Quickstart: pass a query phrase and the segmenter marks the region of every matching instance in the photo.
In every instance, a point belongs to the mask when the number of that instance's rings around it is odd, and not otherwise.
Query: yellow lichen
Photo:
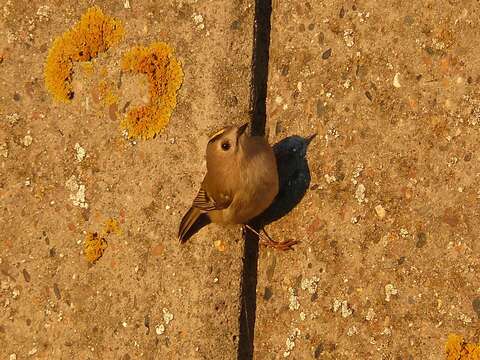
[[[183,72],[180,64],[173,55],[173,50],[167,43],[155,43],[147,47],[134,47],[125,54],[122,60],[122,69],[131,72],[145,74],[149,82],[149,87],[150,103],[145,106],[140,106],[129,111],[121,123],[121,127],[127,130],[130,138],[135,138],[148,139],[152,138],[165,128],[169,121],[172,113],[176,105],[176,94],[182,83],[183,79]]]
[[[118,221],[112,218],[108,218],[110,219],[107,219],[104,225],[103,232],[103,234],[107,235],[111,233],[116,233],[114,234],[120,235],[122,232],[119,226],[119,225]]]
[[[85,239],[84,244],[84,253],[87,260],[88,261],[93,264],[102,256],[104,252],[107,247],[107,242],[103,236],[98,235],[95,231],[94,233],[88,233]]]
[[[96,233],[98,232],[91,233],[87,233],[84,243],[84,254],[87,260],[88,261],[93,264],[102,256],[108,245],[106,237],[112,233],[119,235],[123,234],[118,222],[118,221],[112,218],[110,218],[105,221],[101,234]]]
[[[93,58],[97,57],[99,53],[107,51],[111,47],[122,39],[124,32],[122,24],[117,20],[104,14],[100,8],[96,6],[88,9],[81,19],[73,28],[54,40],[53,44],[49,51],[46,62],[44,71],[46,87],[56,100],[67,102],[72,99],[73,95],[72,81],[73,75],[73,62],[80,62],[89,61]]]
[[[446,343],[445,347],[447,358],[447,360],[480,360],[480,344],[470,344],[465,342],[463,337],[459,335],[454,334],[450,334]]]
[[[105,80],[101,80],[98,85],[99,95],[99,99],[104,105],[109,106],[113,104],[117,103],[118,97],[114,89],[116,89],[115,88],[112,83]]]

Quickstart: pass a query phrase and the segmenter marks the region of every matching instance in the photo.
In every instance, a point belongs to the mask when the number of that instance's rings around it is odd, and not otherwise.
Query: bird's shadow
[[[279,192],[271,205],[260,215],[251,221],[251,225],[258,229],[260,229],[273,222],[285,216],[299,204],[309,187],[311,178],[308,163],[306,157],[308,146],[317,134],[305,138],[296,135],[285,138],[273,146],[273,150],[276,158],[279,178]]]

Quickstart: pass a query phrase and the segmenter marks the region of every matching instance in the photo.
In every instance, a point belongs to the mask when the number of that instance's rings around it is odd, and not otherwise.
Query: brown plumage
[[[278,193],[279,184],[276,160],[271,147],[263,137],[257,136],[248,136],[245,131],[249,123],[239,127],[228,127],[220,131],[210,138],[207,147],[206,153],[207,173],[202,183],[199,191],[191,207],[181,220],[178,236],[180,242],[185,243],[191,235],[191,230],[200,220],[202,216],[207,216],[211,222],[222,224],[240,224],[245,225],[254,232],[247,224],[252,219],[268,208]]]

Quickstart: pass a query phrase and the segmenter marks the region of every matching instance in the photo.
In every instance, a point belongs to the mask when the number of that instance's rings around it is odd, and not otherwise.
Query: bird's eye
[[[229,150],[231,146],[229,142],[223,142],[221,146],[224,151],[225,151]]]

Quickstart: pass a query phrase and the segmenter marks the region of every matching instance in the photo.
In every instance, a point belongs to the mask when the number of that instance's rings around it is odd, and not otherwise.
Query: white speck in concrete
[[[373,308],[369,308],[367,311],[365,318],[367,321],[371,321],[375,318],[376,314]]]
[[[318,283],[320,279],[316,276],[313,276],[311,279],[305,278],[302,280],[301,285],[302,290],[307,290],[310,294],[314,294],[317,290],[318,286]]]
[[[76,152],[76,154],[75,156],[77,161],[80,162],[85,158],[86,152],[84,148],[79,145],[81,144],[76,143],[74,147]]]
[[[165,331],[165,326],[162,324],[160,324],[155,327],[155,331],[157,335],[162,335]]]
[[[365,187],[364,185],[360,183],[357,187],[355,193],[355,197],[357,200],[359,204],[366,202],[365,193],[366,188]]]
[[[347,47],[353,47],[354,45],[354,38],[353,33],[354,33],[352,29],[346,29],[344,32],[344,40]]]
[[[385,286],[385,292],[386,296],[385,299],[388,303],[391,299],[391,296],[396,295],[398,294],[398,290],[395,288],[393,284],[388,284],[386,285]]]
[[[289,356],[293,350],[295,346],[295,340],[297,339],[301,332],[300,331],[298,328],[293,328],[290,334],[286,340],[286,350],[283,354],[283,358],[284,356],[285,358]]]
[[[86,203],[85,196],[85,192],[86,190],[85,185],[80,183],[77,179],[75,175],[72,175],[67,181],[65,185],[67,189],[71,191],[70,198],[74,206],[77,206],[81,208],[88,208],[88,203]]]
[[[12,126],[16,124],[20,119],[20,115],[17,113],[11,113],[13,114],[6,115],[6,119]]]
[[[341,313],[342,317],[346,318],[350,316],[353,312],[348,305],[347,301],[345,300],[334,299],[333,307],[333,311],[336,312],[341,309]]]
[[[358,333],[358,331],[355,325],[351,326],[347,331],[347,336],[351,337],[352,336]]]
[[[26,135],[22,140],[22,144],[26,147],[28,147],[32,144],[33,140],[33,137],[30,135]]]
[[[381,219],[385,218],[386,214],[386,210],[384,209],[382,205],[379,205],[375,206],[375,211],[378,217]]]
[[[173,314],[166,308],[163,308],[163,318],[166,325],[168,325],[174,318]]]
[[[291,311],[298,310],[300,306],[298,299],[298,298],[295,293],[294,289],[290,287],[288,290],[290,295],[289,296],[289,308]]]
[[[300,320],[303,321],[306,319],[306,315],[303,311],[301,313],[300,311],[299,317],[300,315]]]
[[[197,29],[201,30],[205,28],[204,19],[203,15],[194,13],[192,16],[192,18],[197,28]]]
[[[409,233],[407,229],[403,228],[402,229],[401,227],[400,232],[401,237],[405,238],[409,236]]]
[[[393,81],[393,85],[395,88],[399,88],[401,87],[400,80],[400,73],[397,72],[394,77]]]

